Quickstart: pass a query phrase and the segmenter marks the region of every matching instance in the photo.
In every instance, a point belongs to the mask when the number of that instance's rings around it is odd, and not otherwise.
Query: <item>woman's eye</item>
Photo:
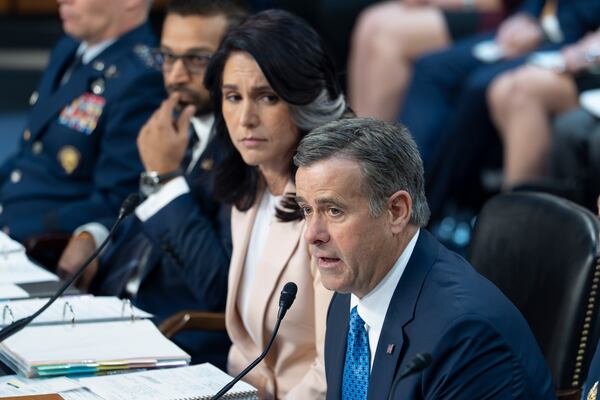
[[[269,94],[267,95],[263,95],[261,98],[262,101],[268,104],[274,104],[278,102],[279,101],[279,97],[273,94]]]
[[[242,97],[237,94],[233,93],[229,94],[226,94],[224,97],[227,101],[232,102],[236,102],[240,100],[241,98]]]

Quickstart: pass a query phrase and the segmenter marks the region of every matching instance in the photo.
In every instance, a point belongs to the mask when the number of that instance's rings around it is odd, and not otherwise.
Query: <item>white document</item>
[[[72,323],[73,319],[77,323],[96,322],[151,318],[152,315],[116,297],[96,297],[88,295],[70,296],[60,298],[32,322],[32,325]],[[47,299],[26,299],[24,300],[6,301],[0,302],[0,313],[9,314],[3,310],[8,309],[15,320],[31,315],[47,302]],[[0,319],[0,327],[10,324],[11,319]],[[0,284],[0,297],[2,297],[2,288]],[[24,297],[28,297],[26,291]]]
[[[231,380],[230,376],[210,364],[204,364],[186,367],[104,376],[78,379],[80,383],[105,400],[180,400],[209,399]],[[244,382],[239,381],[224,398],[249,399],[258,399],[256,389]]]
[[[600,89],[595,89],[582,92],[579,99],[582,107],[587,111],[594,115],[595,117],[600,118]]]
[[[0,283],[0,300],[27,298],[29,297],[29,294],[24,290],[18,286],[14,284],[10,283]],[[0,312],[2,312],[3,306],[0,302]]]
[[[161,334],[157,327],[149,320],[136,320],[135,322],[127,321],[53,325],[29,326],[0,344],[0,357],[11,366],[17,368],[19,373],[26,376],[53,376],[75,374],[104,372],[116,369],[149,368],[168,366],[181,366],[189,363],[190,356]]]
[[[15,252],[20,252],[25,253],[25,247],[20,243],[14,240],[4,233],[5,232],[0,231],[0,254],[3,254]]]
[[[24,252],[12,252],[10,253],[0,254],[0,283],[14,283],[12,284],[39,282],[55,281],[59,280],[57,276],[30,261]]]
[[[15,396],[20,395],[43,394],[56,393],[81,388],[81,384],[75,380],[63,377],[46,379],[30,379],[15,375],[9,375],[0,377],[0,396]]]

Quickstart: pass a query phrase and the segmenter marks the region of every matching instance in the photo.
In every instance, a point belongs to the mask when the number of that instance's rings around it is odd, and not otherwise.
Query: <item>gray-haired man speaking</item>
[[[442,246],[423,228],[427,223],[429,212],[424,194],[423,167],[415,144],[404,127],[371,119],[347,119],[330,123],[313,131],[302,140],[294,160],[299,168],[296,175],[297,199],[307,219],[305,237],[326,288],[336,291],[329,309],[325,347],[325,357],[329,399],[385,399],[389,395],[396,377],[419,353],[429,353],[430,364],[421,363],[421,370],[399,382],[392,394],[392,398],[413,399],[554,399],[551,377],[537,344],[523,317],[495,286],[479,275],[466,261]]]

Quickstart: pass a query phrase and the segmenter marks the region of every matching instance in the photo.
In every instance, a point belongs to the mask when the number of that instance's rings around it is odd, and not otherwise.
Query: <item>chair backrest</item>
[[[599,220],[593,213],[569,201],[549,194],[528,192],[514,192],[496,196],[485,205],[478,217],[470,249],[470,261],[479,272],[493,282],[516,305],[530,325],[549,366],[558,389],[579,389],[583,383],[600,334],[600,320],[598,316],[598,287],[600,279],[599,250]]]

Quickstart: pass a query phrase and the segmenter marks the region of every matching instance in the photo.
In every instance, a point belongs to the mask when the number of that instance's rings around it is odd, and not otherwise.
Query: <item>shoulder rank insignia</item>
[[[70,175],[78,166],[80,161],[81,156],[79,151],[73,146],[67,145],[60,149],[57,156],[60,163],[65,172]]]
[[[83,133],[89,135],[93,132],[102,113],[106,101],[103,97],[87,92],[75,99],[66,107],[62,111],[59,117],[59,123]]]
[[[134,47],[134,52],[146,66],[152,68],[155,64],[151,49],[147,46],[145,45],[139,44]]]

